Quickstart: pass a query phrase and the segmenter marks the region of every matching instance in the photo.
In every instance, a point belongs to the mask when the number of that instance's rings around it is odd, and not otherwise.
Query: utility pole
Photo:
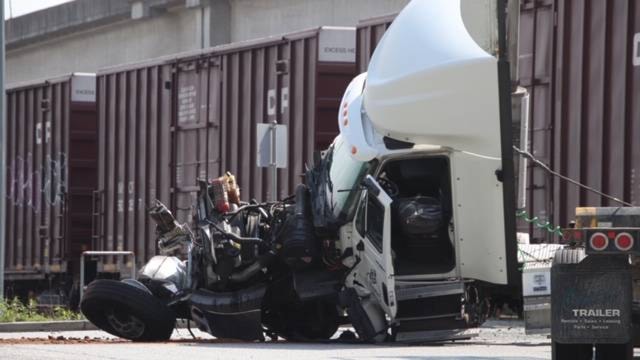
[[[0,0],[0,18],[2,21],[2,26],[0,26],[0,300],[4,300],[4,281],[6,240],[5,235],[6,189],[6,117],[5,100],[6,96],[5,87],[5,37],[4,0]]]

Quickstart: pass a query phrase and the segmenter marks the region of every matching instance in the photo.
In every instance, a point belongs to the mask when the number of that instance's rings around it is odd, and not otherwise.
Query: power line
[[[575,185],[606,198],[626,206],[635,206],[631,203],[627,202],[615,197],[605,193],[592,187],[585,185],[575,180],[561,174],[553,170],[541,161],[536,158],[529,151],[522,150],[515,146],[513,146],[514,151],[516,151],[520,155],[530,160],[544,170],[551,174]]]

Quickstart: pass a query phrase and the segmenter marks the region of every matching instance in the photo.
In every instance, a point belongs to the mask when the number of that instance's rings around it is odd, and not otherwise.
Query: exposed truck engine
[[[103,330],[130,340],[164,340],[170,337],[177,318],[188,319],[215,337],[254,340],[280,337],[290,340],[325,340],[333,337],[339,326],[351,324],[361,341],[421,341],[469,338],[468,330],[481,324],[488,315],[492,293],[510,284],[515,276],[516,254],[513,173],[510,145],[503,143],[510,138],[508,65],[485,53],[472,39],[463,24],[458,1],[412,1],[391,26],[373,54],[369,72],[355,78],[345,92],[338,116],[340,134],[308,170],[292,196],[275,202],[242,201],[234,176],[228,173],[216,179],[201,179],[192,223],[180,224],[160,201],[149,212],[157,226],[159,254],[141,270],[137,280],[97,280],[88,285],[80,306],[86,317]]]

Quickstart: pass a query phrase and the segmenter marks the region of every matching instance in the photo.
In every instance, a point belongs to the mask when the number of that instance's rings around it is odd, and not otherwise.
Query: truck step
[[[461,314],[458,312],[456,313],[449,313],[433,315],[425,316],[405,317],[401,317],[403,318],[396,317],[396,320],[401,323],[404,321],[411,321],[426,320],[441,319],[446,318],[459,319]]]
[[[415,331],[408,331],[404,332],[400,331],[396,333],[395,342],[408,343],[440,342],[458,340],[466,340],[478,336],[478,329],[451,329],[449,330],[437,330]]]
[[[452,281],[450,282],[424,283],[417,284],[401,283],[396,283],[396,297],[398,301],[417,299],[451,295],[464,294],[464,283],[461,281]]]

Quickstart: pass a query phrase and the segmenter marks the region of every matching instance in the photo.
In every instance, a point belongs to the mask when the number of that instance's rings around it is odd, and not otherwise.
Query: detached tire
[[[87,318],[91,322],[99,328],[113,335],[134,341],[164,341],[170,338],[174,328],[176,319],[174,312],[163,303],[148,292],[123,282],[112,280],[96,280],[89,284],[83,296],[80,306],[82,312]]]

